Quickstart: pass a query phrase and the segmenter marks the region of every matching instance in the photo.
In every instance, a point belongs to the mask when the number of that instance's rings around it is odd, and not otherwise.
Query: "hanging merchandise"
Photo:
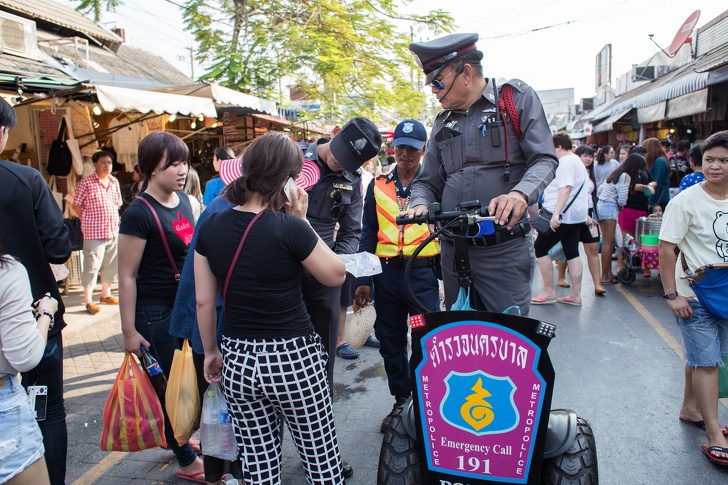
[[[112,142],[117,155],[117,161],[125,167],[126,171],[133,172],[134,165],[138,164],[137,152],[139,144],[146,135],[147,131],[146,126],[141,123],[137,123],[127,124],[131,121],[124,112],[112,119],[109,124],[109,129],[115,128],[121,125],[128,125],[118,129],[111,134]]]
[[[73,156],[67,142],[67,125],[65,115],[61,120],[57,136],[52,142],[49,153],[46,171],[49,175],[66,176],[70,174],[73,162]]]

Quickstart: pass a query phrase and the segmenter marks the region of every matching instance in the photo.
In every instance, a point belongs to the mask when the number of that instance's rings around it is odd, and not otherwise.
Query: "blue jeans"
[[[47,396],[46,419],[38,422],[43,438],[43,443],[45,447],[45,457],[51,485],[61,485],[65,484],[67,447],[68,436],[65,418],[66,416],[63,395],[63,348],[61,333],[49,338],[43,356],[39,364],[31,371],[22,373],[22,383],[24,387],[35,385],[48,387]]]
[[[23,387],[19,383],[16,376],[6,376],[0,380],[0,483],[4,483],[16,476],[43,456],[44,451],[42,434],[36,421],[34,413],[29,404],[27,395]]]
[[[169,376],[175,349],[181,348],[180,339],[169,334],[169,326],[171,318],[171,305],[136,305],[135,328],[151,345],[149,350],[157,359],[165,374]],[[169,448],[173,451],[180,466],[189,466],[196,458],[196,454],[190,445],[186,444],[180,447],[175,439],[173,430],[167,414],[164,402],[162,402],[165,421],[165,437]]]
[[[708,367],[719,366],[723,364],[722,356],[728,354],[728,320],[718,318],[707,312],[698,300],[691,300],[690,305],[693,311],[692,317],[688,319],[676,319],[682,335],[683,345],[685,352],[685,362],[687,366],[702,367]]]

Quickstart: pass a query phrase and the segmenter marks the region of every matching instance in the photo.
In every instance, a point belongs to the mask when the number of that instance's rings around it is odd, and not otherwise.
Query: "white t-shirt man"
[[[553,212],[558,198],[559,190],[564,187],[571,186],[572,190],[566,202],[565,207],[574,199],[573,203],[562,215],[561,220],[562,224],[576,224],[586,222],[588,213],[588,206],[589,192],[587,184],[588,175],[585,167],[579,156],[570,152],[559,159],[559,164],[556,170],[554,180],[545,188],[542,205],[548,210]]]
[[[694,271],[701,266],[716,263],[728,262],[728,200],[719,201],[713,198],[703,190],[702,184],[697,184],[679,193],[668,205],[663,216],[659,239],[677,245],[684,255],[689,270]],[[695,296],[684,276],[680,256],[676,264],[676,289],[679,295],[690,298]]]

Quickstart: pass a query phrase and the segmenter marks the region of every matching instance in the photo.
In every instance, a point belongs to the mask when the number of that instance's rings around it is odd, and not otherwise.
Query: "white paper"
[[[370,276],[382,273],[381,263],[378,257],[373,254],[366,252],[360,252],[362,253],[350,254],[336,254],[345,264],[347,272],[357,278],[366,276]]]

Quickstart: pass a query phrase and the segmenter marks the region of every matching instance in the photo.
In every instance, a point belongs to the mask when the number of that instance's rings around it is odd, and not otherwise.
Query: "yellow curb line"
[[[659,322],[656,318],[631,292],[620,285],[616,288],[637,311],[643,318],[675,353],[681,360],[684,360],[683,348],[681,344],[669,331],[666,327]],[[719,399],[720,402],[728,409],[728,399]]]
[[[74,481],[72,485],[91,485],[105,474],[110,469],[122,461],[126,457],[127,453],[121,452],[112,452],[102,459],[99,463],[95,465],[76,480]]]

